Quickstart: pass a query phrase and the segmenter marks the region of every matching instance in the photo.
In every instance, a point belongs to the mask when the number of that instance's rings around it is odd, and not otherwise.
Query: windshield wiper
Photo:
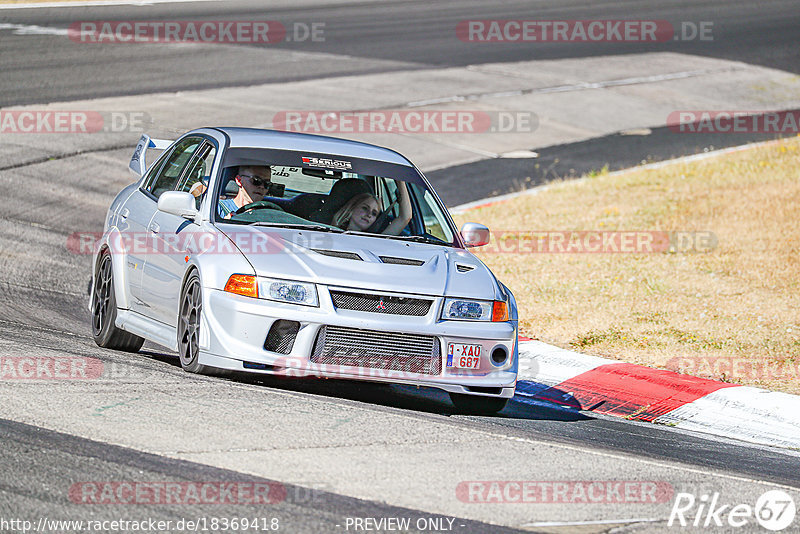
[[[396,236],[386,235],[382,235],[382,237],[393,239],[409,241],[432,244],[439,245],[449,245],[451,244],[438,238],[432,236],[422,235],[408,235],[406,236],[402,235]]]
[[[259,226],[283,228],[308,230],[324,232],[341,233],[345,232],[342,229],[335,227],[319,224],[310,224],[288,223],[275,223],[265,222],[255,222],[250,225],[253,226]]]
[[[372,232],[359,231],[351,230],[347,230],[342,232],[348,235],[357,235],[371,237],[387,237],[387,236],[380,234]]]
[[[349,230],[347,231],[341,231],[345,234],[390,239],[401,240],[432,244],[449,246],[453,244],[433,236],[425,235],[401,235],[397,236],[378,233]]]

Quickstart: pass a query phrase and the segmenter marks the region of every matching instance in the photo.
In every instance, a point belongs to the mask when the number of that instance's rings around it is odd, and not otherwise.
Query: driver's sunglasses
[[[271,182],[270,179],[261,178],[253,175],[243,174],[239,174],[240,177],[244,177],[250,179],[254,186],[259,187],[268,187]]]

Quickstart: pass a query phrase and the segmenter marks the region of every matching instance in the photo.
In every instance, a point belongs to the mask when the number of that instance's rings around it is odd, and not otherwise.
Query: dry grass
[[[659,169],[631,171],[618,176],[601,173],[577,182],[558,183],[537,193],[456,215],[457,222],[480,221],[495,231],[607,230],[712,231],[719,241],[714,251],[703,253],[596,254],[554,253],[496,253],[491,245],[477,255],[514,291],[520,308],[520,325],[522,334],[581,351],[655,367],[678,369],[696,375],[800,394],[800,137],[696,162],[674,164]]]

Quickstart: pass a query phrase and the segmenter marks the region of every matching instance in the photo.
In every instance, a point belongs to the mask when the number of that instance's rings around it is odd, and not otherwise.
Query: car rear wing
[[[147,171],[146,156],[146,151],[153,148],[159,150],[163,150],[169,147],[174,142],[171,140],[153,139],[145,134],[140,139],[136,146],[135,150],[130,161],[129,168],[134,174],[140,177]]]

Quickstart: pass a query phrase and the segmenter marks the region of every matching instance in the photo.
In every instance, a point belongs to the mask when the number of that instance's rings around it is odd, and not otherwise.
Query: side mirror
[[[476,247],[488,244],[490,240],[490,230],[484,225],[476,223],[465,223],[460,230],[460,234],[466,247]]]
[[[167,213],[193,220],[198,212],[195,203],[195,198],[190,192],[176,191],[167,191],[160,195],[158,202],[158,210]]]

